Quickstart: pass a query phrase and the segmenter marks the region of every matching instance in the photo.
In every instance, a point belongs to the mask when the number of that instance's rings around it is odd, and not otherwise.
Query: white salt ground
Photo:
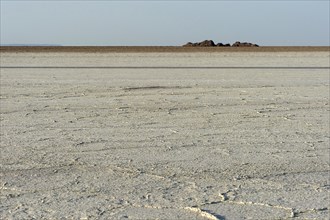
[[[329,69],[13,69],[1,68],[0,122],[1,126],[0,213],[1,219],[58,219],[62,218],[85,219],[309,219],[327,219],[329,215],[329,193],[330,189],[329,168]],[[328,67],[330,53],[322,52],[282,53],[176,53],[152,54],[34,53],[1,53],[1,66],[233,66],[308,67]]]

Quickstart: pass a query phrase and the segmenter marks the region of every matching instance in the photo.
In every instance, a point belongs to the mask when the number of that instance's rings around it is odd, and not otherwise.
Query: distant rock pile
[[[231,46],[234,47],[259,47],[259,45],[251,43],[246,42],[242,42],[242,43],[238,41],[236,42]]]
[[[189,42],[186,44],[182,46],[186,47],[212,47],[216,46],[214,42],[211,40],[203,40],[205,41],[194,43]]]
[[[245,42],[240,42],[238,41],[231,45],[228,42],[227,44],[219,43],[215,44],[214,41],[210,40],[205,40],[201,42],[192,43],[191,41],[182,46],[185,47],[259,47],[259,45],[251,43]]]

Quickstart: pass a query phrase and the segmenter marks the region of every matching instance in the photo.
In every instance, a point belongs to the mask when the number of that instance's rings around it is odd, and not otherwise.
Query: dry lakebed
[[[1,52],[0,147],[0,213],[1,219],[228,219],[329,219],[330,185],[329,174],[329,51],[281,52],[199,52],[191,53],[149,52],[107,53],[85,52]]]

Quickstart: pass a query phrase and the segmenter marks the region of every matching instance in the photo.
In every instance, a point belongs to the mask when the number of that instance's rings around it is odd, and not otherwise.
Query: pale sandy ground
[[[329,193],[330,189],[329,168],[329,69],[6,69],[1,70],[1,150],[0,191],[1,195],[0,212],[1,219],[58,219],[62,218],[85,219],[309,219],[327,219],[329,215]],[[240,66],[295,66],[324,67],[329,66],[329,52],[309,52],[297,53],[282,53],[203,53],[123,54],[45,53],[31,54],[9,53],[1,54],[1,66],[7,66]]]

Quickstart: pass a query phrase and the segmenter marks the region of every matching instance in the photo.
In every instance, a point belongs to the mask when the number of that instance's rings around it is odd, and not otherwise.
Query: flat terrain
[[[204,53],[55,53],[1,53],[0,146],[0,215],[2,219],[58,219],[62,218],[85,219],[285,219],[327,219],[329,215],[330,172],[329,125],[329,52],[291,52]]]
[[[21,53],[26,52],[35,53],[44,52],[42,53],[59,52],[66,52],[73,53],[71,52],[79,53],[77,52],[86,53],[147,53],[145,52],[154,53],[174,53],[181,52],[179,53],[206,52],[322,52],[330,52],[330,46],[279,46],[245,47],[192,47],[170,46],[0,46],[0,52],[4,53],[7,52]]]

